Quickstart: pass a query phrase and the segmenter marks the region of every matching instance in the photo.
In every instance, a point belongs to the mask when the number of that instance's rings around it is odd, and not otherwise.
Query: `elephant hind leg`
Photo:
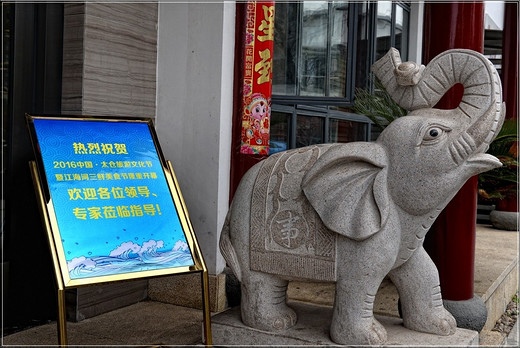
[[[265,331],[275,331],[288,329],[296,324],[297,317],[295,312],[286,304],[286,293],[288,282],[271,275],[257,272],[252,272],[242,279],[242,285],[241,312],[242,316],[242,321],[247,325]]]

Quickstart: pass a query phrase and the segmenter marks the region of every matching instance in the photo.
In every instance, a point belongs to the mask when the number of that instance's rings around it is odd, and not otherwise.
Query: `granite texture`
[[[386,56],[374,64],[374,73],[386,87],[396,102],[410,111],[409,115],[393,121],[374,143],[357,142],[344,144],[317,145],[278,153],[257,164],[246,173],[238,188],[221,234],[220,248],[229,266],[241,282],[241,318],[246,325],[262,331],[285,331],[297,323],[297,314],[285,303],[288,280],[336,281],[335,298],[330,329],[331,340],[340,344],[383,344],[388,339],[386,330],[373,315],[375,294],[387,274],[400,293],[404,326],[413,330],[440,335],[450,335],[455,332],[456,320],[443,306],[438,271],[422,246],[425,235],[441,211],[470,177],[502,165],[495,157],[483,153],[499,131],[505,115],[498,74],[490,62],[481,54],[467,50],[451,50],[436,56],[426,68],[410,62],[401,63],[397,50],[391,49]],[[440,110],[432,108],[447,90],[457,83],[462,83],[466,88],[458,109]]]

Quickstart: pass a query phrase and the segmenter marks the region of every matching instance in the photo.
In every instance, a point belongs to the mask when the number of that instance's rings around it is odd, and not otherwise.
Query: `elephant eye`
[[[442,135],[443,131],[441,128],[437,127],[432,127],[428,129],[425,134],[423,140],[428,141],[434,140],[438,138]]]
[[[428,127],[424,133],[424,135],[422,141],[423,144],[431,144],[435,143],[447,132],[452,130],[448,128],[443,126],[438,125],[434,125],[429,127]]]

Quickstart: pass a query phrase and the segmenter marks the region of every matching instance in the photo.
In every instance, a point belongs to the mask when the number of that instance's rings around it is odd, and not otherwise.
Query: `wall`
[[[154,3],[65,3],[64,7],[62,97],[62,115],[98,115],[144,117],[155,117],[156,90],[157,28],[158,4]],[[145,278],[127,282],[119,282],[67,290],[67,315],[69,320],[77,321],[146,299],[148,282]]]
[[[234,49],[235,5],[232,1],[224,3],[159,3],[157,83],[157,105],[156,128],[163,152],[167,159],[171,160],[210,274],[220,274],[226,264],[218,250],[218,241],[228,208],[230,169]]]
[[[63,78],[62,113],[71,113],[87,115],[105,115],[155,117],[157,34],[157,4],[149,3],[79,4],[64,4],[64,47]]]
[[[210,274],[216,275],[209,280],[213,310],[223,307],[224,276],[220,274],[226,265],[218,250],[218,241],[228,208],[229,187],[235,16],[235,2],[217,3],[174,3],[107,3],[65,4],[65,14],[63,78],[63,113],[78,114],[154,117],[158,136],[165,157],[172,162],[200,245]],[[159,301],[174,302],[181,298],[179,291],[184,291],[188,300],[197,297],[191,289],[200,281],[189,277],[182,279],[176,276],[153,279],[134,289],[125,283],[111,285],[121,287],[102,291],[112,300],[129,296],[120,292],[128,290],[138,298],[148,291],[148,297]],[[79,289],[69,297],[80,309],[95,295]],[[76,319],[92,314],[75,311]],[[185,305],[198,305],[181,301],[175,303]]]

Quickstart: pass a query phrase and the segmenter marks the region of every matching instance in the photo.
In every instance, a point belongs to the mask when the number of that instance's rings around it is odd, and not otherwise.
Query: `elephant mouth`
[[[503,166],[499,159],[494,156],[488,154],[482,153],[474,154],[467,158],[466,163],[473,168],[478,169],[480,173],[480,171],[486,171]]]

